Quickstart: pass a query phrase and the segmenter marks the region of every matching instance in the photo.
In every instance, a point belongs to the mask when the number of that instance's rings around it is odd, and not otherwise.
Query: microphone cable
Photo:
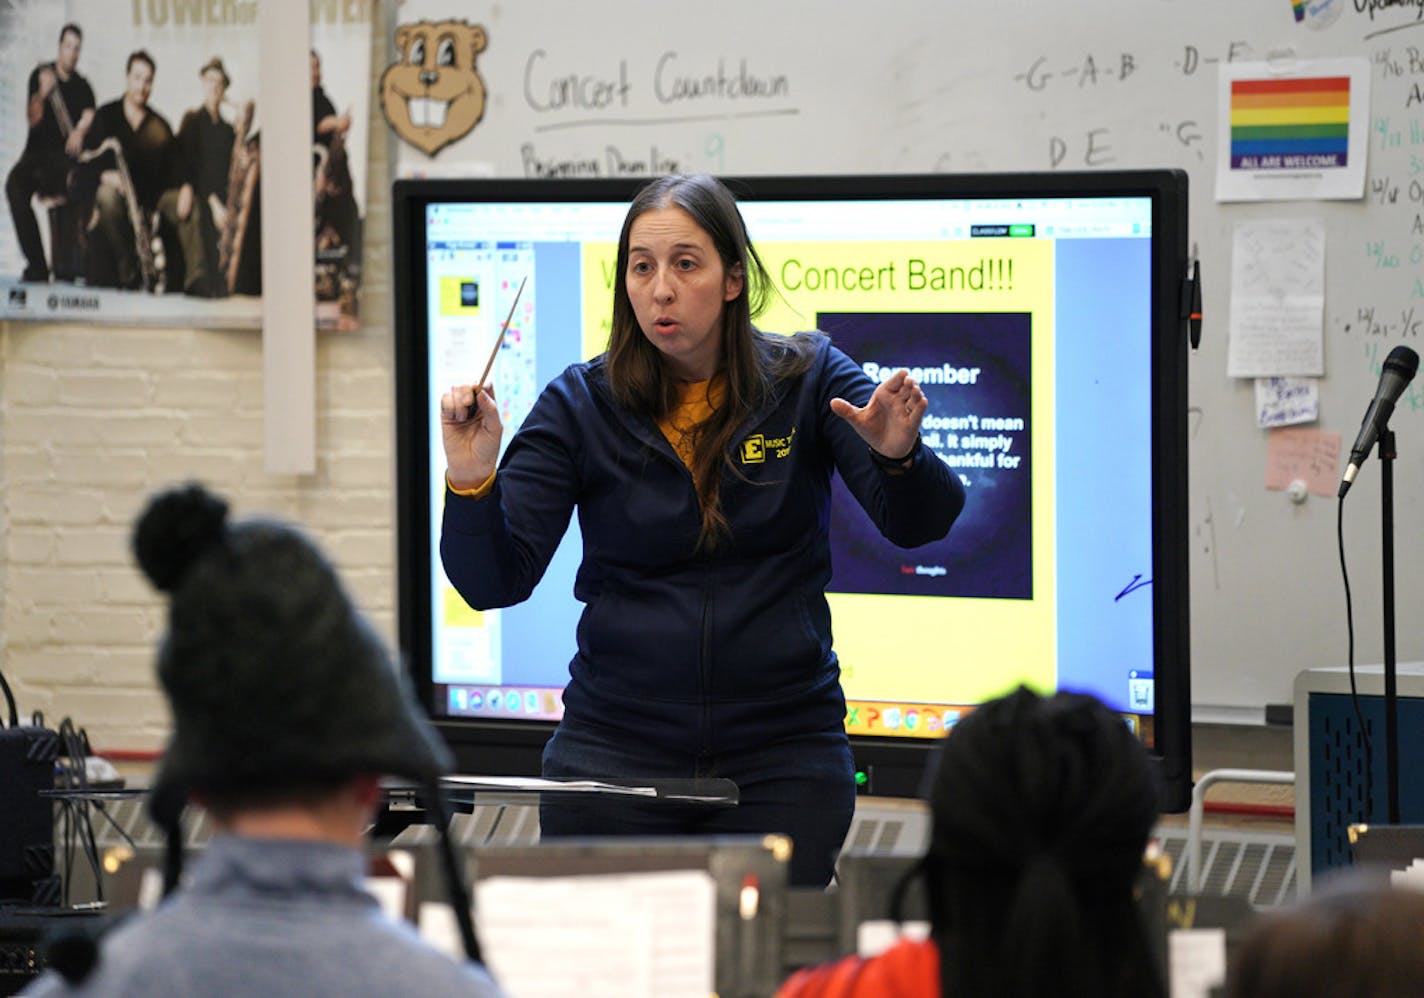
[[[1343,510],[1345,496],[1340,494],[1337,504],[1337,542],[1345,599],[1347,631],[1347,661],[1351,700],[1364,749],[1365,761],[1365,813],[1360,820],[1371,821],[1373,812],[1373,787],[1372,742],[1360,703],[1356,681],[1354,643],[1352,600],[1347,568],[1343,532]]]

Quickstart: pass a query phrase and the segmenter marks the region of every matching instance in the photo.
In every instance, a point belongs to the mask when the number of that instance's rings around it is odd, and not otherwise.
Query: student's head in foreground
[[[1159,811],[1156,778],[1146,751],[1121,717],[1090,695],[1065,692],[1043,697],[1022,687],[971,712],[947,735],[929,784],[934,831],[923,867],[934,935],[940,948],[944,995],[1161,995],[1162,986],[1135,897],[1147,844]]]
[[[135,554],[147,578],[169,597],[168,626],[158,653],[158,677],[171,707],[174,729],[151,793],[151,807],[161,824],[170,828],[189,797],[206,804],[220,824],[230,825],[244,814],[310,802],[325,807],[355,789],[369,797],[377,777],[391,775],[427,787],[450,768],[450,755],[420,710],[388,651],[353,604],[329,562],[310,540],[290,525],[271,520],[230,521],[226,502],[196,484],[156,495],[138,520],[133,539]]]
[[[340,854],[329,846],[359,850],[380,799],[379,777],[393,775],[420,789],[444,833],[446,813],[438,782],[451,760],[387,651],[348,597],[333,568],[312,542],[288,524],[268,520],[230,521],[226,502],[196,484],[156,494],[136,521],[133,549],[144,575],[168,598],[167,626],[157,654],[158,679],[171,709],[173,732],[149,792],[149,810],[167,837],[165,894],[178,888],[183,861],[182,814],[190,800],[206,805],[215,823],[214,846],[241,847],[244,863],[207,867],[226,887],[250,874],[232,872],[245,863],[285,871],[294,840],[307,856]],[[63,933],[49,949],[48,963],[72,987],[84,986],[84,993],[105,993],[104,962],[123,980],[129,965],[101,948],[94,932]],[[438,837],[452,903],[467,956],[479,960],[466,889],[447,835]],[[289,893],[274,891],[318,921],[317,908],[342,909],[346,895],[314,889],[301,875],[293,875]],[[272,953],[280,963],[281,940],[231,939],[233,951]],[[214,954],[200,946],[180,957],[199,967]]]
[[[1293,908],[1263,916],[1248,929],[1231,963],[1227,992],[1231,998],[1397,998],[1424,995],[1424,892],[1391,885],[1384,872],[1354,870],[1319,883],[1309,900]]]

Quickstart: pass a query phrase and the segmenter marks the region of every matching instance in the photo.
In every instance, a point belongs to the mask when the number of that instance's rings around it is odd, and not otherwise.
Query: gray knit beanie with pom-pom
[[[310,540],[288,525],[271,521],[229,522],[227,503],[196,484],[155,495],[137,522],[132,542],[139,565],[155,586],[170,596],[168,627],[158,654],[157,674],[172,708],[174,730],[153,786],[150,807],[162,824],[171,825],[191,792],[249,796],[338,782],[359,774],[393,775],[429,786],[451,767],[449,752],[420,710],[411,689],[380,640],[353,605],[331,565]]]
[[[438,846],[448,892],[467,957],[481,959],[462,864],[449,837],[449,809],[439,778],[452,767],[451,755],[421,711],[408,681],[346,594],[334,570],[310,540],[288,525],[263,519],[230,524],[227,503],[195,484],[154,496],[136,524],[133,543],[138,563],[155,586],[170,596],[168,629],[158,654],[158,676],[172,708],[174,731],[150,793],[149,810],[167,837],[165,892],[177,888],[183,860],[181,815],[190,793],[254,802],[282,798],[365,774],[405,777],[414,783],[440,831]]]

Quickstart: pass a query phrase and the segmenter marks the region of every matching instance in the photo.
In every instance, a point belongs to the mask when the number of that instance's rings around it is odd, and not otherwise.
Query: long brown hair
[[[812,337],[768,335],[756,329],[752,322],[776,292],[772,280],[750,240],[733,194],[719,179],[706,175],[675,175],[656,179],[641,189],[632,201],[620,234],[616,263],[612,325],[607,356],[607,371],[612,392],[617,403],[655,420],[665,417],[678,402],[678,379],[667,370],[661,354],[641,331],[628,294],[626,277],[631,229],[636,219],[650,209],[681,207],[707,233],[727,273],[739,270],[745,276],[739,296],[724,304],[719,371],[725,378],[724,398],[710,416],[695,429],[691,471],[696,484],[702,519],[698,548],[713,551],[730,533],[727,519],[721,508],[720,485],[724,469],[740,475],[731,457],[731,443],[743,421],[768,399],[774,379],[804,374],[812,362],[815,346]]]

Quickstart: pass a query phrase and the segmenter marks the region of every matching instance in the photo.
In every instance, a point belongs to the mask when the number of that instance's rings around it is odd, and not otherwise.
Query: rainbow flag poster
[[[1245,79],[1232,81],[1230,104],[1232,169],[1277,170],[1342,168],[1348,164],[1351,79],[1346,76],[1277,79]]]
[[[1370,64],[1365,57],[1296,59],[1286,68],[1279,62],[1225,63],[1218,68],[1218,116],[1216,162],[1217,201],[1363,198],[1369,146],[1369,116]]]

